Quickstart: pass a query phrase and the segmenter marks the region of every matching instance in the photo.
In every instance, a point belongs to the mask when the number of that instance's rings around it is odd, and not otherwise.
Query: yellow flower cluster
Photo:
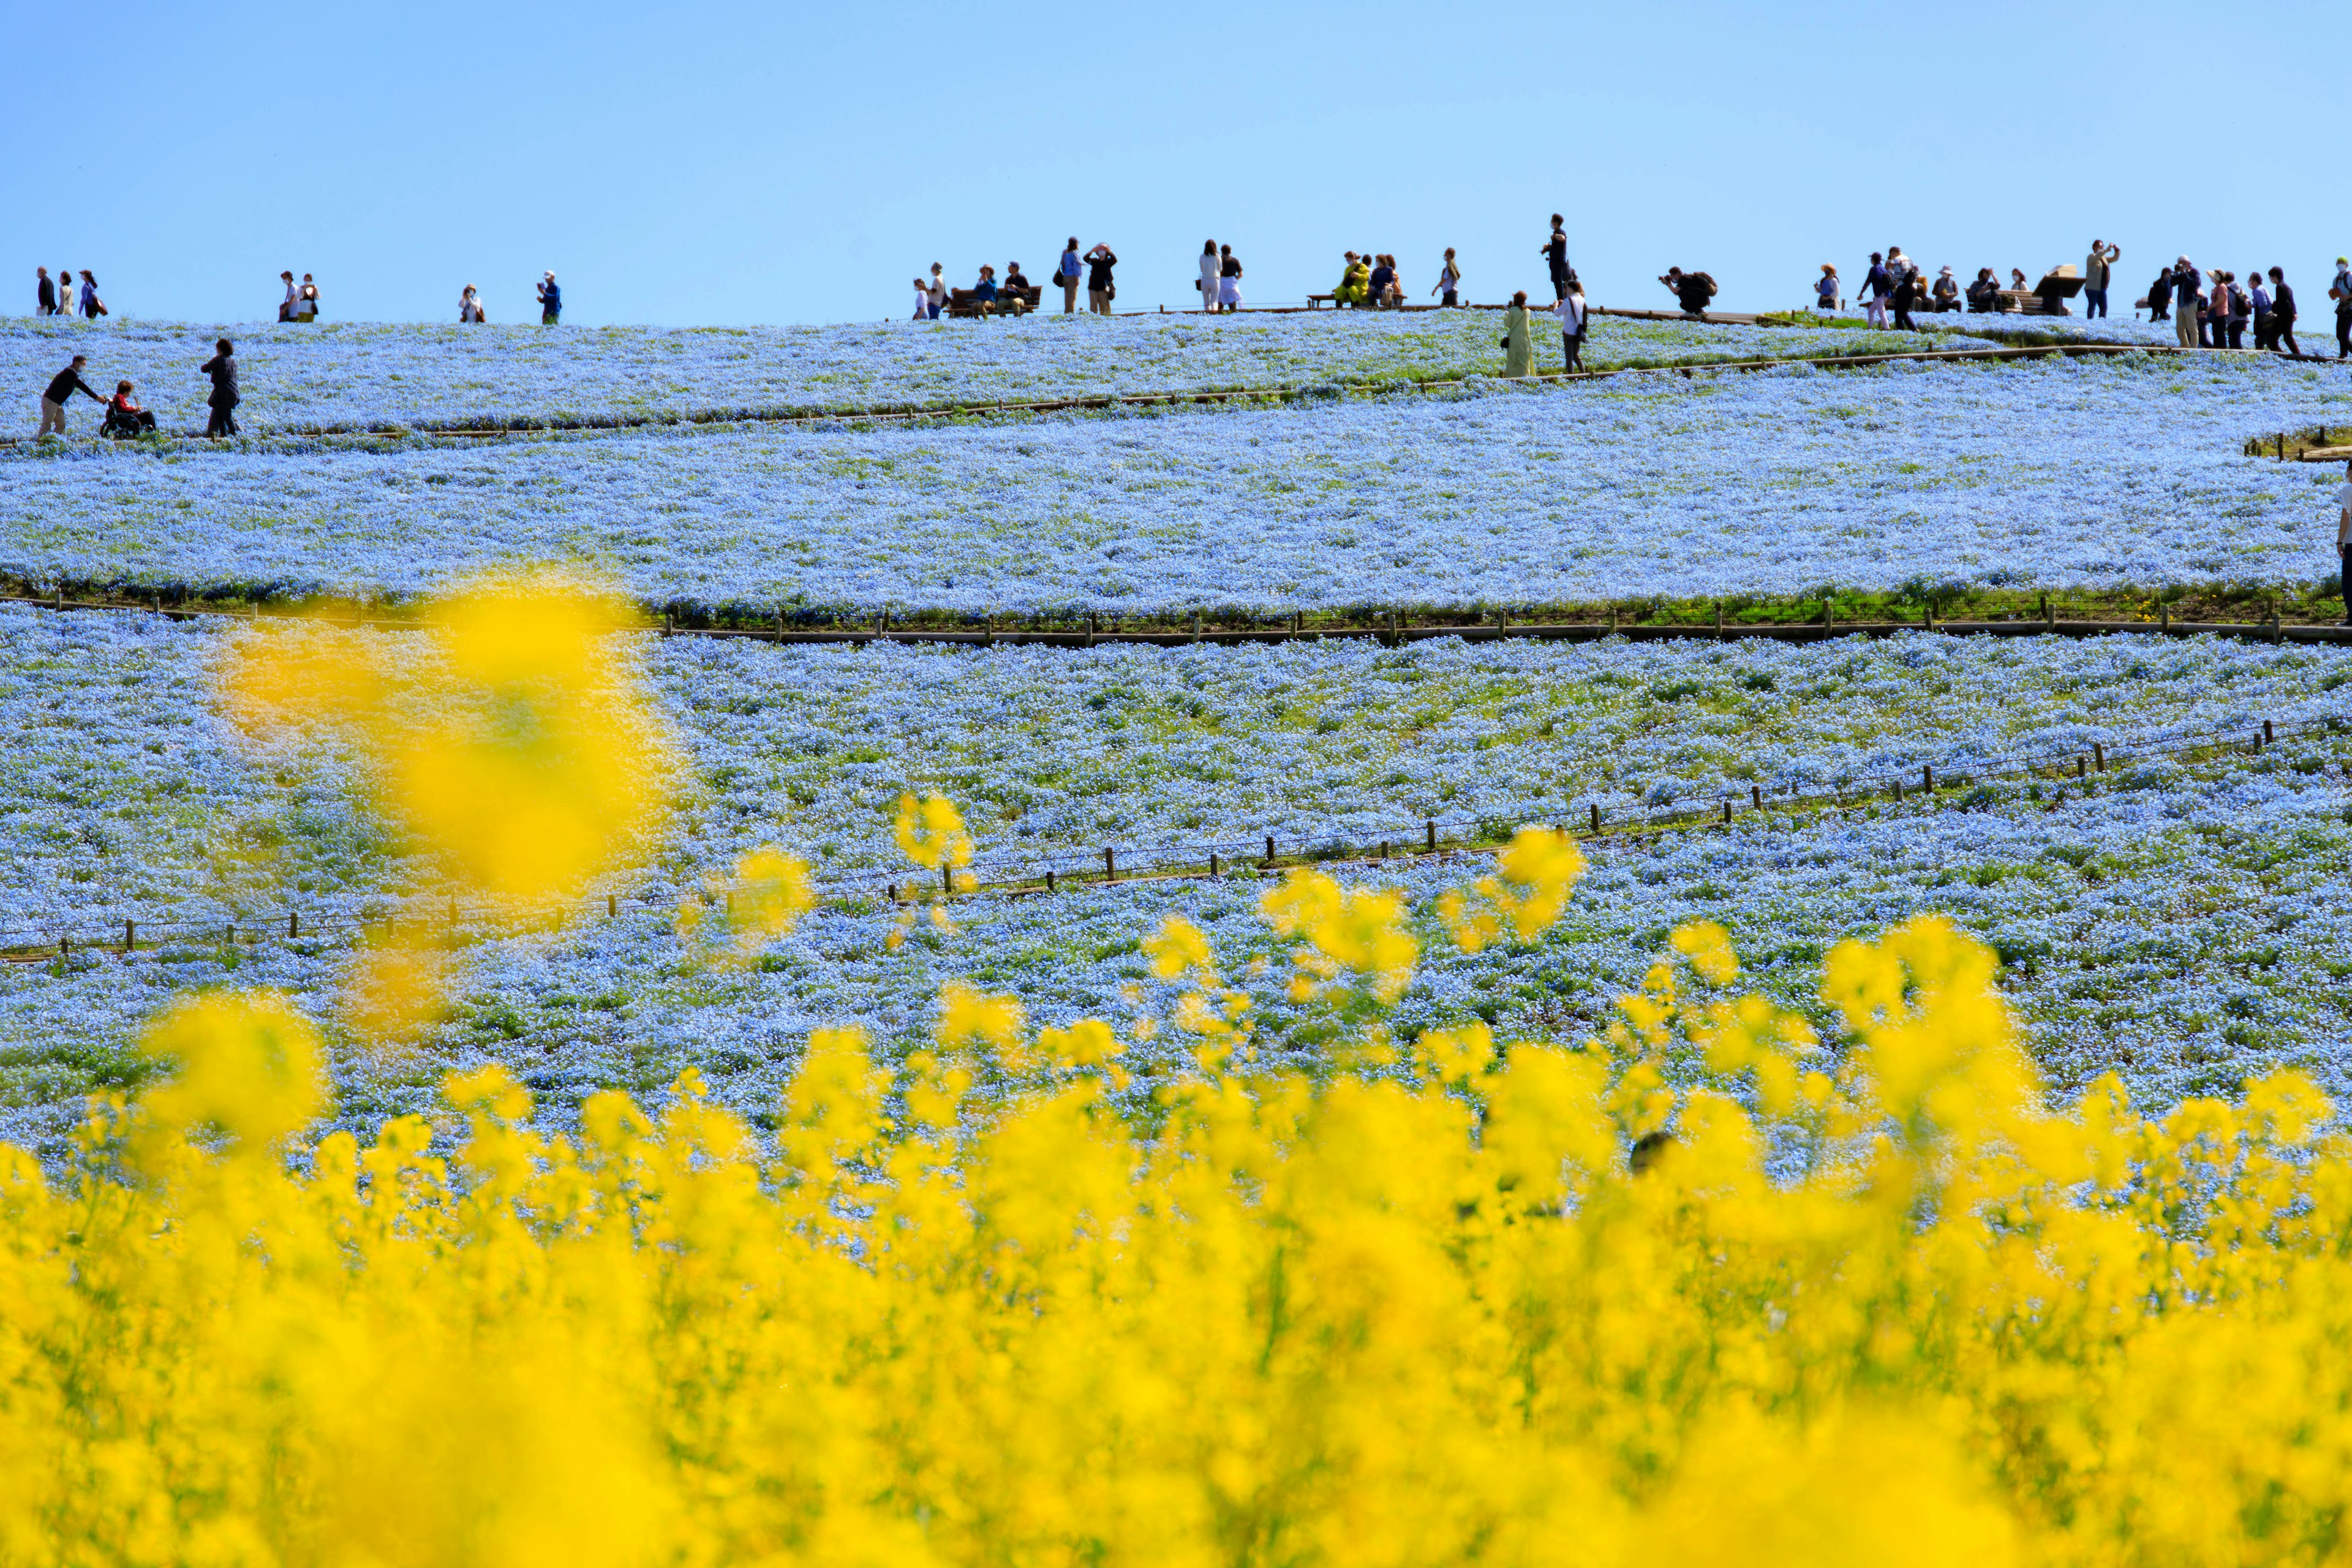
[[[1558,921],[1572,888],[1586,868],[1585,858],[1572,837],[1554,828],[1531,826],[1519,828],[1498,857],[1496,872],[1477,879],[1469,890],[1449,892],[1440,900],[1439,912],[1463,951],[1475,952],[1506,937],[1522,942],[1534,939]]]
[[[185,1002],[155,1033],[182,1070],[146,1103],[97,1109],[77,1173],[52,1184],[26,1156],[0,1159],[0,1562],[34,1563],[2281,1563],[2335,1559],[2352,1489],[2352,1145],[2315,1135],[2329,1108],[2294,1074],[2144,1121],[2104,1081],[2067,1115],[2047,1112],[1974,943],[1926,921],[1832,956],[1823,991],[1854,1030],[1843,1065],[1777,1115],[1756,1107],[1759,1064],[1791,1054],[1769,1007],[1683,1003],[1582,1050],[1431,1036],[1386,1079],[1191,1076],[1161,1087],[1141,1121],[1118,1110],[1100,1069],[1117,1047],[1098,1024],[1029,1042],[1019,1012],[971,991],[946,999],[940,1057],[890,1071],[848,1030],[814,1037],[766,1143],[687,1076],[657,1118],[613,1094],[588,1102],[571,1138],[531,1130],[529,1094],[494,1067],[444,1086],[463,1142],[446,1154],[424,1121],[395,1120],[367,1147],[339,1132],[289,1165],[288,1141],[321,1103],[309,1026],[268,998]],[[1727,1065],[1701,1087],[1666,1088],[1659,1063],[1701,1039]],[[972,1082],[1017,1059],[1026,1086],[982,1103]]]

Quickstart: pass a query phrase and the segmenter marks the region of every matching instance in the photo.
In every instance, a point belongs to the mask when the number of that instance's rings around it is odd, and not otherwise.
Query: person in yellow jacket
[[[1532,374],[1532,347],[1526,292],[1521,290],[1515,293],[1504,317],[1505,336],[1501,343],[1506,352],[1506,363],[1502,374],[1507,377],[1523,377]]]
[[[1370,300],[1370,267],[1356,253],[1349,250],[1346,254],[1346,263],[1341,279],[1333,291],[1334,307],[1364,306]]]

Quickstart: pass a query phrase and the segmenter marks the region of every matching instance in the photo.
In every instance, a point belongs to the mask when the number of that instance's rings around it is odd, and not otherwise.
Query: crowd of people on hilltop
[[[1871,254],[1860,295],[1870,325],[1891,330],[1918,330],[1913,312],[2000,313],[2022,310],[2027,298],[2040,300],[2045,313],[2071,314],[2064,301],[2080,291],[2085,320],[2106,316],[2120,247],[2095,239],[2082,268],[2054,267],[2032,285],[2021,269],[2012,268],[2004,284],[1991,267],[1979,268],[1974,279],[1963,287],[1947,265],[1934,280],[1897,247]],[[2283,267],[2253,268],[2243,278],[2227,269],[2202,272],[2185,256],[2159,270],[2139,304],[2152,321],[2172,321],[2179,347],[2244,350],[2250,331],[2254,350],[2301,354],[2294,331],[2298,308]],[[2328,296],[2335,304],[2338,358],[2352,357],[2352,268],[2340,257]],[[1813,286],[1815,310],[1829,315],[1844,309],[1843,285],[1834,263],[1823,263]]]
[[[943,264],[932,262],[929,277],[917,276],[912,281],[915,321],[935,320],[959,313],[981,318],[1027,313],[1041,308],[1045,286],[1032,284],[1016,259],[1000,279],[992,264],[982,264],[972,287],[956,290],[946,280]],[[1051,278],[1062,293],[1062,314],[1073,314],[1082,277],[1086,282],[1090,313],[1108,315],[1115,293],[1114,270],[1118,259],[1107,245],[1098,244],[1081,257],[1076,237],[1069,237]],[[1239,308],[1239,266],[1225,247],[1222,264],[1231,268],[1233,308]],[[1213,279],[1208,263],[1218,258],[1218,247],[1211,240],[1203,259],[1203,280]],[[1215,308],[1216,295],[1213,287],[1206,295],[1210,308]]]
[[[81,317],[91,321],[110,314],[98,292],[94,274],[88,269],[79,270],[79,294],[76,296],[73,269],[59,268],[54,279],[47,267],[37,267],[36,315],[42,317]],[[304,272],[298,282],[291,268],[278,274],[285,289],[278,307],[277,321],[281,323],[314,324],[320,315],[320,291],[311,273]],[[534,289],[542,325],[559,325],[562,305],[562,295],[553,272],[548,269]],[[462,323],[488,323],[487,309],[475,284],[465,284],[458,301],[458,321]]]
[[[2294,332],[2299,307],[2282,267],[2252,268],[2242,280],[2232,269],[2200,270],[2184,255],[2156,276],[2143,302],[2152,321],[2171,320],[2180,347],[2243,348],[2250,329],[2257,350],[2300,355],[2302,351]],[[2333,303],[2338,359],[2352,357],[2352,261],[2338,256],[2327,296]]]

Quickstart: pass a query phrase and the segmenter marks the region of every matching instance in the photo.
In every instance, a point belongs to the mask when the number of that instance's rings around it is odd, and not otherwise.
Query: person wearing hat
[[[537,288],[537,297],[542,308],[542,324],[550,326],[559,324],[562,307],[562,295],[553,272],[549,270],[543,273],[542,280]]]
[[[1932,288],[1932,310],[1937,313],[1957,312],[1960,308],[1960,289],[1951,266],[1946,265],[1940,268],[1938,276]]]
[[[2112,273],[2112,266],[2120,257],[2120,246],[2104,245],[2095,237],[2084,270],[2084,319],[2108,315],[2107,293]]]
[[[2336,303],[2336,339],[2339,346],[2339,359],[2352,357],[2352,262],[2340,256],[2336,258],[2337,270],[2330,288],[2330,297]]]

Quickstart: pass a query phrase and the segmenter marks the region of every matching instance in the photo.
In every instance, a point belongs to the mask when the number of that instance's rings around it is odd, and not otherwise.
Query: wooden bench
[[[981,300],[972,289],[951,289],[947,312],[950,317],[975,318],[992,315],[1016,315],[1032,312],[1038,309],[1043,290],[1042,286],[1034,285],[1024,289],[1001,289],[993,302]]]
[[[1332,301],[1335,297],[1331,292],[1311,293],[1307,297],[1307,309],[1312,310],[1318,309],[1320,304]]]

